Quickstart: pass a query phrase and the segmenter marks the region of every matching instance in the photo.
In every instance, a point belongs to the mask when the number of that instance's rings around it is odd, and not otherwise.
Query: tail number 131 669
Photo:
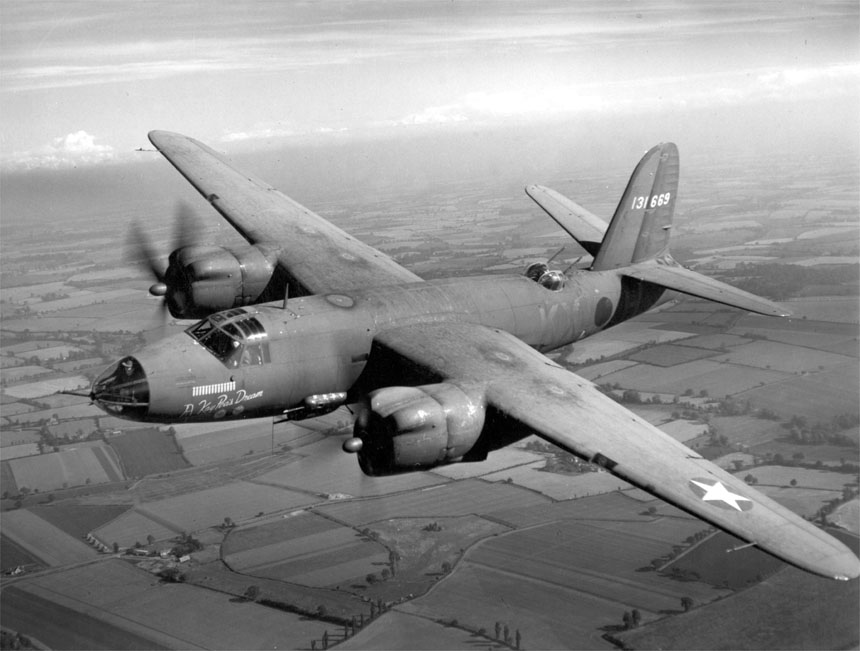
[[[657,195],[647,196],[633,196],[631,202],[631,209],[654,208],[660,206],[667,205],[671,198],[671,193],[669,192]]]

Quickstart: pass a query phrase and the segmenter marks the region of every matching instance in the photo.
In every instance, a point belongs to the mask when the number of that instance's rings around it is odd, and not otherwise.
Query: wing
[[[196,140],[179,134],[162,131],[151,131],[148,138],[164,156],[239,233],[252,244],[265,246],[276,251],[279,263],[307,293],[321,293],[337,289],[345,290],[396,283],[421,281],[419,277],[399,265],[386,255],[354,238],[256,177],[240,171],[228,159]]]
[[[660,264],[655,260],[621,269],[621,273],[625,276],[659,285],[666,288],[752,312],[769,316],[791,316],[791,311],[768,300],[709,277],[685,268],[677,264]]]
[[[541,437],[692,514],[798,567],[832,578],[844,579],[860,577],[860,561],[847,547],[802,518],[759,493],[601,393],[592,383],[567,371],[506,332],[467,324],[423,324],[399,328],[377,335],[376,344],[388,349],[408,364],[417,365],[450,382],[484,386],[486,403],[534,431]]]
[[[556,191],[539,185],[528,185],[525,190],[528,196],[533,200],[592,256],[596,256],[608,227],[607,223],[584,208]]]

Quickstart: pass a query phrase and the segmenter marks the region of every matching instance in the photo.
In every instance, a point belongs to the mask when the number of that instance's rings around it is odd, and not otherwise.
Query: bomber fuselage
[[[364,372],[376,332],[418,322],[461,322],[478,324],[507,331],[540,351],[548,351],[583,338],[654,306],[663,292],[651,284],[624,281],[614,272],[574,273],[560,290],[550,290],[524,276],[485,276],[447,279],[293,298],[285,302],[234,309],[212,315],[181,333],[143,348],[133,357],[126,357],[108,369],[93,383],[92,399],[111,414],[130,419],[160,422],[193,422],[290,414],[296,418],[311,416],[343,402],[353,386],[374,384]]]

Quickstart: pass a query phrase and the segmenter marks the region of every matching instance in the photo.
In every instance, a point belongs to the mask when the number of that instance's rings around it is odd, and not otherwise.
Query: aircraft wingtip
[[[860,578],[860,560],[850,549],[845,549],[843,553],[833,558],[830,564],[831,569],[830,576],[837,581],[848,581]]]

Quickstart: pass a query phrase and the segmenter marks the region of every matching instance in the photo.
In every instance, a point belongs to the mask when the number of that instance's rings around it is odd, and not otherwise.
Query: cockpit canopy
[[[270,362],[268,336],[264,328],[254,314],[242,309],[232,309],[211,315],[186,330],[188,334],[228,367],[250,366],[261,365]]]

